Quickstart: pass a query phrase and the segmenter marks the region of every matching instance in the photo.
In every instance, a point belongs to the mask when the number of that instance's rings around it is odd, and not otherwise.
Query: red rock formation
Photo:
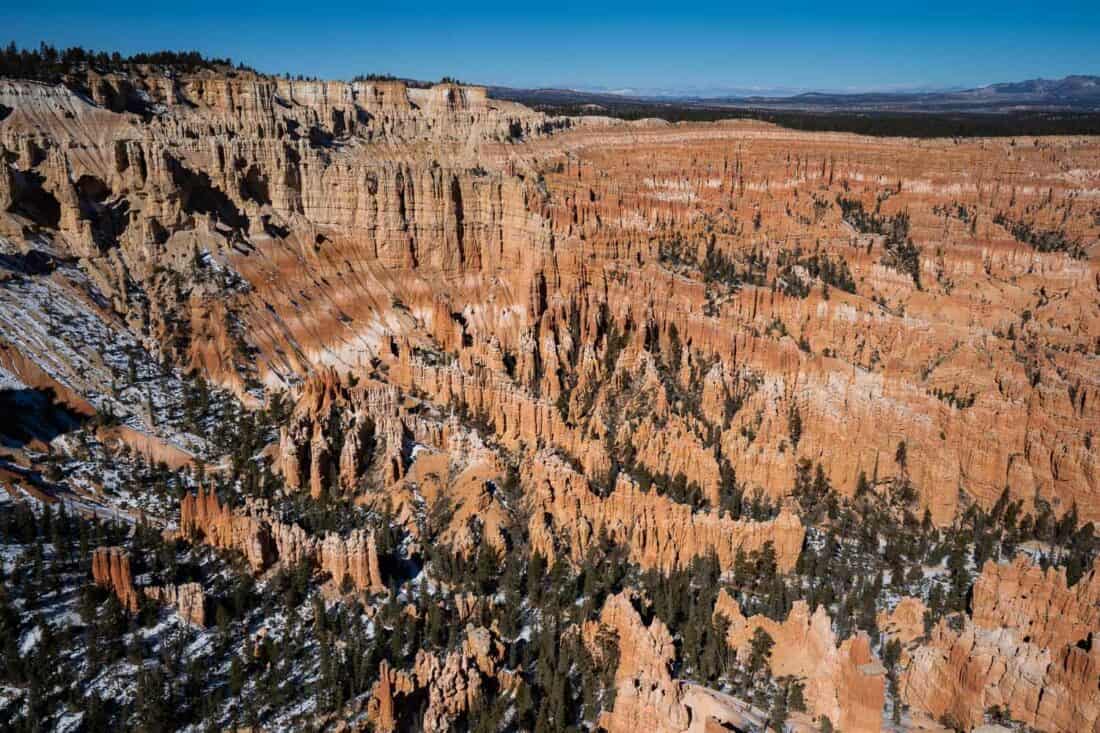
[[[201,489],[195,494],[188,494],[181,501],[180,533],[186,539],[204,542],[218,548],[236,550],[243,553],[254,571],[262,571],[277,561],[292,566],[302,562],[310,562],[331,575],[339,586],[348,578],[356,589],[380,592],[386,589],[381,573],[374,533],[360,529],[354,530],[346,537],[331,533],[322,538],[310,536],[301,527],[276,520],[263,502],[249,501],[237,510],[221,505],[213,492],[206,492]]]
[[[658,733],[704,733],[717,730],[737,730],[761,727],[761,716],[744,702],[703,686],[674,679],[669,671],[677,653],[672,637],[662,621],[655,619],[646,627],[633,604],[630,590],[607,599],[598,621],[587,623],[582,631],[586,644],[597,657],[600,653],[599,636],[604,633],[612,634],[618,643],[619,663],[615,675],[616,695],[614,709],[601,712],[598,722],[600,728],[611,733],[636,733],[643,730]]]
[[[587,480],[556,455],[543,452],[525,463],[523,473],[534,503],[530,524],[532,549],[554,558],[564,551],[573,561],[583,560],[589,546],[604,533],[611,539],[629,547],[631,559],[646,567],[655,567],[665,570],[687,567],[693,558],[714,552],[724,570],[732,567],[738,551],[748,553],[759,550],[768,542],[774,544],[778,566],[784,571],[792,569],[801,550],[805,530],[796,516],[784,511],[775,520],[760,522],[733,520],[713,512],[693,512],[691,508],[651,492],[643,494],[628,477],[620,476],[614,492],[602,499],[589,488]]]
[[[394,708],[392,671],[387,660],[383,659],[379,665],[378,680],[373,691],[371,706],[372,717],[376,729],[381,733],[394,733],[397,723]]]
[[[405,427],[397,390],[390,386],[372,382],[356,388],[344,384],[333,370],[325,370],[306,383],[288,423],[280,428],[279,465],[289,488],[296,489],[308,487],[313,498],[319,498],[325,490],[338,494],[357,492],[365,479],[387,485],[402,477],[405,467],[402,452]],[[341,442],[338,456],[333,453],[336,446],[330,444],[335,438]],[[332,476],[339,477],[335,485],[329,486]]]
[[[866,733],[877,733],[881,730],[885,688],[885,671],[871,651],[869,638],[862,631],[838,644],[827,611],[820,605],[812,615],[805,601],[795,602],[786,620],[782,624],[761,615],[744,618],[736,601],[723,590],[719,595],[715,610],[729,619],[728,643],[745,659],[749,653],[752,638],[757,628],[764,628],[775,642],[770,661],[773,676],[797,676],[805,681],[805,699],[815,716],[826,715],[840,730]]]
[[[415,676],[419,684],[428,691],[428,704],[424,716],[424,731],[441,732],[450,730],[452,722],[464,713],[474,708],[481,697],[482,677],[474,661],[463,653],[451,652],[442,661],[436,656],[422,651],[417,654],[415,665]]]
[[[190,623],[203,628],[206,624],[205,601],[205,595],[200,584],[196,583],[186,583],[177,587],[177,596],[176,605],[181,617]]]
[[[205,626],[205,595],[200,583],[185,583],[177,586],[173,584],[140,588],[135,585],[131,570],[130,555],[125,549],[118,547],[99,547],[94,551],[92,559],[92,575],[95,583],[112,591],[126,609],[135,614],[139,609],[140,597],[144,596],[164,605],[174,606],[184,621],[200,627]]]
[[[0,80],[0,104],[11,111],[0,124],[0,236],[5,255],[42,247],[77,260],[86,282],[41,276],[59,294],[243,395],[247,379],[294,389],[299,398],[274,455],[288,487],[349,495],[370,506],[390,504],[414,539],[427,502],[453,501],[455,517],[437,538],[468,554],[483,535],[500,549],[506,512],[498,495],[505,452],[519,458],[533,547],[549,556],[576,559],[604,532],[644,566],[671,570],[712,551],[727,569],[737,554],[773,542],[782,569],[793,566],[805,532],[789,512],[770,522],[737,522],[641,491],[626,476],[607,480],[620,461],[669,479],[680,473],[714,504],[731,467],[741,488],[781,499],[790,491],[799,460],[819,463],[836,491],[851,493],[858,477],[909,480],[936,523],[947,526],[967,504],[990,508],[1007,485],[1011,497],[1100,521],[1100,454],[1091,445],[1100,431],[1100,319],[1095,315],[1100,225],[1094,206],[1100,144],[1088,137],[914,141],[792,131],[752,121],[678,125],[554,119],[487,96],[484,89],[446,84],[420,91],[398,82],[298,82],[245,72],[126,75],[86,72],[63,86]],[[984,703],[1009,704],[1040,728],[1087,730],[1093,723],[1095,653],[1082,630],[1095,627],[1094,598],[1047,575],[986,569],[976,589],[973,624],[936,629],[930,647],[909,654],[906,694],[915,710],[976,718]],[[202,491],[180,505],[183,536],[243,552],[254,570],[308,560],[367,589],[380,584],[368,541],[312,537],[253,503],[233,510]],[[28,383],[55,385],[60,399],[85,411],[110,389],[110,370],[65,363],[69,347],[46,330],[0,345],[0,364]],[[827,658],[837,689],[853,691],[851,726],[872,725],[875,693],[861,640],[839,649],[810,618],[786,621],[821,653],[797,659],[801,670]],[[837,200],[857,201],[883,218],[904,212],[919,255],[913,272],[900,271],[882,235],[856,233]],[[475,661],[424,663],[454,683],[432,712],[440,723],[468,697]],[[1080,242],[1082,256],[1040,251],[1017,239],[1012,220]],[[851,287],[811,277],[810,255],[846,263]],[[899,638],[916,639],[918,607],[900,603],[888,619]],[[707,706],[715,693],[691,688],[666,709],[670,721],[691,694]],[[893,460],[899,441],[907,443],[906,466]],[[99,577],[115,577],[105,555]]]
[[[191,582],[177,585],[173,584],[142,588],[144,596],[164,605],[170,605],[175,607],[181,619],[188,623],[201,628],[206,626],[206,596],[200,583]]]
[[[180,514],[180,529],[183,537],[193,540],[200,540],[212,546],[222,549],[234,549],[242,552],[253,569],[258,571],[267,567],[274,559],[275,548],[269,525],[247,513],[235,513],[230,507],[221,505],[214,491],[205,492],[201,487],[196,494],[187,494],[181,499]]]
[[[5,162],[0,163],[0,211],[7,211],[14,201],[14,192],[15,182],[13,169]],[[0,161],[6,161],[6,150],[0,144]]]
[[[683,703],[679,684],[669,672],[676,655],[673,639],[663,621],[655,619],[646,627],[626,591],[608,599],[601,614],[599,624],[609,629],[617,636],[619,647],[619,665],[615,673],[616,697],[614,710],[601,713],[599,725],[611,733],[635,733],[640,730],[650,730],[656,733],[685,731],[691,723],[691,714]]]
[[[1055,649],[1081,641],[1100,630],[1100,565],[1096,566],[1073,586],[1068,588],[1064,569],[1042,569],[1021,556],[1012,565],[987,562],[972,591],[972,620],[977,628],[989,630],[1008,628],[1024,630],[1033,645]]]
[[[877,617],[877,625],[880,630],[906,644],[924,635],[924,616],[926,612],[926,608],[923,602],[918,598],[905,597],[898,602],[892,611],[879,613]]]
[[[965,727],[979,724],[985,710],[996,705],[1009,711],[1012,718],[1040,730],[1060,732],[1100,730],[1100,646],[1094,643],[1100,606],[1100,572],[1095,568],[1070,589],[1063,570],[1043,571],[1022,559],[1012,564],[987,563],[974,587],[973,620],[965,619],[962,628],[956,631],[945,618],[933,629],[929,643],[912,650],[900,680],[902,697],[910,707],[935,719],[946,717]]]
[[[118,598],[122,605],[132,613],[136,613],[139,606],[139,597],[133,583],[129,553],[121,547],[99,547],[94,551],[92,561],[92,575],[95,583],[112,591]]]
[[[1089,359],[1100,333],[1094,313],[1096,220],[1086,205],[1075,205],[1100,157],[1095,140],[1071,137],[1028,147],[1006,141],[920,142],[802,133],[749,122],[678,126],[550,119],[469,86],[410,90],[400,83],[291,82],[249,73],[130,77],[89,72],[72,81],[92,97],[41,84],[3,81],[0,102],[13,110],[0,129],[13,180],[32,171],[60,207],[55,244],[80,259],[109,301],[127,312],[126,287],[145,287],[150,313],[126,313],[166,344],[187,343],[182,360],[241,391],[244,371],[275,386],[329,366],[361,376],[372,372],[448,405],[461,401],[487,417],[506,445],[560,446],[595,477],[609,470],[606,442],[622,372],[638,365],[649,338],[652,358],[667,362],[676,333],[682,364],[663,386],[646,379],[648,411],[621,421],[615,437],[631,442],[640,465],[695,481],[712,499],[717,483],[715,441],[743,484],[777,497],[789,491],[798,459],[820,461],[835,488],[851,491],[860,472],[885,479],[900,472],[891,459],[900,439],[909,445],[907,473],[938,524],[953,519],[961,492],[988,508],[1008,483],[1015,498],[1042,497],[1062,512],[1075,502],[1084,519],[1100,519],[1094,497],[1098,460],[1085,437],[1100,433],[1096,367]],[[917,282],[891,266],[882,236],[857,234],[841,215],[836,198],[856,200],[886,216],[908,211],[911,235],[921,250]],[[342,485],[359,478],[355,459],[371,428],[361,421],[338,456],[328,456],[316,424],[295,426],[295,451],[317,448],[317,459],[286,458],[288,482],[316,489],[334,463]],[[848,263],[856,293],[824,289],[803,264],[781,274],[777,261],[797,247]],[[999,214],[1058,230],[1083,243],[1085,258],[1034,250],[993,219]],[[706,281],[694,264],[710,251],[740,267],[737,288]],[[241,286],[225,289],[187,272],[196,245]],[[608,317],[627,338],[619,359],[605,366]],[[226,202],[223,212],[199,210],[195,190],[206,186]],[[116,202],[128,204],[129,226],[114,232],[104,214]],[[0,229],[22,242],[25,214],[0,215]],[[788,294],[778,283],[795,275],[806,280],[807,297]],[[787,431],[790,408],[800,411],[804,430],[796,446]],[[144,118],[119,112],[141,97],[158,109]],[[193,281],[185,295],[168,286],[165,271]],[[763,286],[742,277],[752,254]],[[669,242],[679,242],[685,256],[679,263],[667,256]],[[192,338],[172,339],[176,322],[183,320]],[[257,356],[239,358],[242,332]],[[966,408],[941,398],[956,387]],[[975,168],[992,172],[979,183]]]
[[[441,733],[452,729],[455,721],[477,706],[482,695],[482,690],[487,681],[498,676],[499,664],[504,654],[504,646],[493,638],[491,632],[483,628],[468,625],[463,645],[442,658],[424,650],[418,651],[412,671],[394,670],[384,661],[380,664],[379,677],[368,705],[368,714],[376,730],[384,732],[398,730],[397,708],[405,697],[419,690],[427,692],[427,706],[424,712],[422,730],[428,733]]]
[[[330,573],[337,584],[341,585],[348,579],[357,589],[381,592],[386,590],[381,573],[374,534],[356,529],[346,539],[334,534],[327,535],[320,544],[320,566],[323,571]]]
[[[29,358],[4,338],[0,338],[0,367],[15,376],[25,385],[38,389],[52,391],[55,400],[82,417],[90,417],[95,414],[94,407],[70,388],[47,374],[33,359]]]
[[[195,459],[193,455],[181,448],[151,434],[139,431],[124,425],[98,428],[96,432],[97,439],[108,445],[123,446],[141,456],[152,465],[162,463],[173,469],[180,469],[191,466]]]

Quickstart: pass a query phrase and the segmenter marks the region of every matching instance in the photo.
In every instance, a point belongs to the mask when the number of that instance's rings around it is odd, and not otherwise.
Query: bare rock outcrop
[[[733,520],[715,511],[700,512],[652,492],[642,492],[629,477],[620,476],[613,492],[602,498],[592,491],[587,480],[557,455],[543,452],[525,463],[524,472],[535,506],[530,523],[533,549],[553,558],[564,552],[574,561],[580,562],[589,547],[602,533],[629,548],[631,558],[644,567],[655,567],[666,571],[688,566],[693,558],[714,552],[723,569],[731,568],[739,551],[747,554],[762,549],[769,541],[774,546],[778,565],[783,570],[792,569],[800,553],[805,530],[796,516],[783,510],[774,520],[760,522]]]
[[[187,493],[182,499],[180,506],[180,530],[183,537],[192,540],[200,540],[216,548],[237,550],[243,553],[251,567],[257,571],[265,569],[275,558],[276,547],[269,526],[247,512],[236,512],[226,504],[222,505],[214,491],[206,491],[201,488],[194,494]]]
[[[486,629],[469,625],[466,629],[466,635],[460,647],[442,657],[422,649],[417,654],[411,670],[393,670],[385,660],[380,666],[379,675],[367,707],[368,715],[377,731],[391,733],[400,728],[400,708],[409,696],[419,692],[426,693],[427,703],[423,716],[422,730],[426,733],[440,733],[451,730],[455,721],[478,705],[484,685],[502,675],[499,667],[504,655],[504,646]]]
[[[903,597],[890,612],[883,611],[877,615],[877,625],[880,630],[906,645],[924,634],[924,617],[927,610],[925,605],[919,598]]]
[[[6,211],[12,204],[14,200],[14,190],[15,182],[13,169],[6,163],[6,151],[0,145],[0,211]]]
[[[176,361],[244,394],[246,377],[284,388],[331,367],[363,377],[377,369],[390,382],[484,417],[504,445],[566,450],[592,478],[609,474],[609,443],[655,474],[683,475],[714,502],[724,458],[743,486],[778,499],[789,491],[799,460],[819,461],[835,489],[851,493],[859,475],[910,480],[937,525],[952,521],[964,496],[988,509],[1008,484],[1014,499],[1044,499],[1062,513],[1075,504],[1084,520],[1100,519],[1096,497],[1099,462],[1090,437],[1100,433],[1097,366],[1090,359],[1100,334],[1093,309],[1098,225],[1088,206],[1077,205],[1098,158],[1095,140],[1075,139],[1027,149],[1004,142],[900,141],[797,132],[746,121],[696,126],[559,120],[489,96],[484,88],[445,84],[417,90],[397,81],[290,81],[242,71],[123,75],[86,71],[60,85],[0,81],[4,170],[0,178],[0,229],[25,245],[24,225],[33,222],[59,252],[78,260],[110,306],[165,347]],[[332,423],[297,415],[278,461],[289,484],[316,492],[329,481],[348,491],[367,474],[387,485],[399,480],[406,465],[390,424],[351,405],[339,447],[325,431]],[[857,232],[836,203],[842,197],[888,217],[904,213],[920,255],[911,273],[894,267],[880,235]],[[1025,220],[1080,244],[1080,255],[1035,250],[1004,221]],[[838,264],[851,276],[842,289],[810,274],[809,257]],[[721,260],[737,271],[726,288],[701,272]],[[646,409],[615,424],[624,393]],[[903,469],[891,459],[903,439],[910,458]],[[974,181],[974,165],[997,172],[996,180]],[[969,228],[953,212],[961,207],[982,222]],[[791,412],[801,414],[800,436],[789,434]]]
[[[347,538],[331,533],[321,541],[319,551],[319,563],[322,570],[329,573],[338,585],[342,585],[346,581],[352,583],[355,588],[375,592],[380,592],[386,589],[382,577],[374,534],[357,528]]]
[[[92,559],[92,576],[95,583],[110,590],[117,596],[123,607],[135,614],[139,609],[141,597],[146,597],[160,604],[174,607],[185,622],[201,627],[206,625],[206,598],[201,584],[195,582],[157,586],[138,587],[133,579],[130,553],[121,547],[99,547],[94,551]]]
[[[207,623],[206,606],[206,597],[201,584],[194,582],[147,587],[142,589],[145,596],[159,603],[175,607],[181,619],[199,628],[205,627]]]
[[[908,706],[935,719],[947,718],[966,728],[981,723],[983,712],[994,705],[1007,710],[1012,718],[1040,730],[1062,733],[1100,730],[1100,646],[1095,643],[1100,594],[1100,571],[1095,567],[1073,587],[1067,586],[1064,570],[1042,570],[1022,558],[1011,564],[986,563],[974,587],[972,619],[964,617],[961,627],[952,626],[948,619],[941,620],[933,630],[929,642],[912,650],[899,682],[902,695]]]
[[[327,490],[336,495],[356,492],[364,481],[370,479],[383,485],[390,485],[404,475],[403,440],[406,432],[397,391],[392,386],[371,382],[354,387],[343,382],[334,370],[326,369],[306,382],[287,424],[280,428],[279,466],[288,486],[293,489],[307,488],[315,499]]]
[[[780,623],[761,615],[744,618],[736,601],[723,590],[719,595],[715,610],[730,621],[727,642],[743,657],[747,656],[752,638],[757,628],[763,628],[775,642],[769,663],[774,676],[793,676],[804,680],[806,702],[815,716],[825,715],[842,730],[860,733],[877,733],[881,730],[885,691],[885,670],[872,653],[869,636],[861,632],[838,644],[826,608],[819,606],[812,615],[805,601],[795,602],[786,620]]]
[[[309,535],[299,525],[278,521],[264,502],[250,500],[236,510],[221,504],[213,491],[200,489],[197,493],[185,495],[181,502],[180,534],[186,539],[204,542],[218,548],[241,551],[254,571],[261,572],[278,561],[290,566],[308,562],[331,574],[337,584],[342,586],[346,579],[358,590],[377,592],[385,590],[375,538],[373,532],[361,529],[352,530],[346,537],[332,532],[321,538]]]
[[[761,715],[745,702],[703,686],[675,679],[670,672],[677,653],[674,641],[663,621],[655,618],[647,626],[636,608],[630,591],[624,591],[607,599],[598,621],[586,623],[582,631],[585,642],[595,655],[600,653],[599,638],[602,633],[612,634],[618,645],[619,662],[615,675],[616,694],[614,707],[599,714],[598,725],[609,733],[636,733],[643,730],[658,733],[710,733],[714,731],[750,729],[762,726]]]
[[[131,612],[137,612],[139,605],[138,591],[135,587],[131,569],[130,554],[121,547],[99,547],[94,551],[92,559],[92,575],[95,583],[110,590],[116,595],[123,606]]]
[[[655,618],[647,627],[625,591],[606,600],[599,624],[610,629],[617,636],[619,647],[619,665],[615,673],[616,691],[615,708],[600,715],[599,725],[612,733],[634,733],[639,730],[651,730],[657,733],[686,731],[691,723],[691,713],[683,703],[679,682],[672,677],[670,669],[676,655],[673,638],[664,623]]]
[[[972,593],[972,619],[976,627],[988,630],[1007,628],[1025,630],[1031,644],[1054,649],[1067,645],[1076,645],[1100,630],[1100,565],[1095,566],[1072,587],[1068,587],[1064,569],[1043,569],[1020,556],[1011,564],[986,563],[974,585]]]
[[[378,676],[368,708],[376,729],[381,733],[393,733],[397,726],[394,698],[395,675],[387,660],[383,659],[379,666]]]

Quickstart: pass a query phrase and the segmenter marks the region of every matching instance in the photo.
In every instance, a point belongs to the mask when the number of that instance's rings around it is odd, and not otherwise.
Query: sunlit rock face
[[[758,628],[766,631],[775,642],[769,667],[776,676],[791,676],[806,680],[806,697],[808,708],[817,716],[824,716],[837,723],[841,730],[880,731],[884,698],[884,670],[872,650],[869,638],[865,633],[859,633],[839,643],[833,630],[828,612],[821,605],[811,614],[805,602],[796,602],[787,618],[781,623],[763,616],[744,617],[735,601],[721,592],[714,613],[724,615],[730,622],[727,643],[741,655],[748,656],[752,637]]]
[[[812,465],[835,492],[911,493],[913,515],[945,527],[973,505],[989,510],[1002,497],[1097,522],[1100,421],[1100,143],[1094,138],[919,140],[799,132],[750,121],[696,124],[555,118],[454,83],[414,89],[401,82],[318,82],[210,71],[173,76],[89,74],[70,87],[0,79],[0,225],[5,283],[24,300],[0,292],[0,363],[5,381],[52,393],[81,420],[103,413],[123,368],[59,343],[65,322],[106,324],[167,364],[203,375],[258,408],[284,389],[287,411],[263,457],[294,498],[339,498],[392,519],[409,538],[407,553],[423,560],[431,537],[468,559],[484,544],[507,554],[511,513],[524,506],[525,552],[575,566],[606,542],[644,570],[681,571],[712,556],[726,573],[745,555],[772,552],[780,573],[795,568],[811,530],[790,497],[801,466]],[[1041,731],[1095,730],[1097,723],[1097,573],[1069,587],[1063,575],[1021,562],[981,568],[967,618],[923,631],[924,602],[905,598],[879,614],[880,630],[903,643],[898,692],[912,714],[975,728],[994,704]],[[326,591],[382,595],[393,581],[374,529],[314,533],[260,499],[232,501],[213,490],[220,465],[203,487],[173,498],[170,536],[239,554],[254,577],[302,564],[332,581]],[[630,588],[606,599],[598,620],[574,632],[617,638],[616,703],[598,719],[610,732],[760,726],[758,711],[672,675],[677,645],[660,619],[645,621]],[[830,717],[843,731],[881,730],[886,694],[883,670],[869,636],[838,637],[828,611],[798,602],[782,621],[744,614],[727,595],[714,609],[731,621],[728,647],[741,650],[759,627],[774,637],[772,672],[805,680],[808,714]],[[474,709],[482,691],[510,685],[497,632],[472,624],[462,644],[444,654],[423,653],[405,670],[384,665],[363,714],[380,730],[396,730],[410,700],[424,701],[423,728],[443,731]],[[209,622],[203,588],[187,583],[137,587],[124,550],[100,548],[91,577],[134,611],[143,593],[198,627]],[[192,457],[148,407],[100,433],[158,462],[187,466]],[[37,300],[63,307],[60,327],[24,295],[34,285]],[[464,616],[475,619],[485,598],[470,598]]]
[[[1072,587],[1067,587],[1064,570],[1044,570],[1024,560],[1009,564],[986,563],[973,589],[973,615],[960,630],[951,628],[945,620],[935,627],[927,644],[913,649],[902,677],[902,692],[909,705],[935,719],[949,718],[965,726],[980,725],[982,712],[995,705],[1009,710],[1012,718],[1040,730],[1059,731],[1094,730],[1100,720],[1100,701],[1095,693],[1100,682],[1100,660],[1094,640],[1100,608],[1100,575],[1095,567]]]
[[[1100,330],[1095,297],[1097,146],[1091,139],[920,141],[795,132],[750,122],[674,125],[552,119],[469,86],[408,89],[400,82],[301,82],[205,72],[178,78],[90,79],[91,97],[31,82],[0,82],[0,102],[14,111],[0,124],[6,233],[18,242],[28,219],[47,228],[59,247],[84,262],[113,309],[217,380],[242,390],[250,383],[293,384],[322,365],[360,374],[380,360],[396,384],[483,410],[507,440],[561,444],[589,470],[606,469],[608,432],[653,474],[683,475],[714,500],[720,480],[715,444],[742,481],[778,498],[790,488],[799,458],[821,462],[834,488],[850,493],[861,471],[871,481],[908,479],[937,523],[952,519],[962,497],[988,507],[1005,491],[1096,519],[1096,453],[1086,445],[1100,429],[1095,359]],[[899,267],[884,235],[862,233],[841,215],[840,198],[884,218],[907,213],[908,235],[921,250],[913,268]],[[1084,256],[1042,251],[1014,238],[1012,222],[1026,220],[1036,229],[1059,230]],[[687,402],[650,368],[656,360],[664,374],[672,350],[678,352],[677,382],[691,387]],[[149,102],[149,115],[127,113],[112,99],[137,87]],[[826,259],[848,273],[827,286],[819,270]],[[738,286],[726,288],[714,262],[732,262]],[[610,420],[631,402],[644,392],[644,413]],[[608,365],[607,334],[624,335]],[[800,436],[790,435],[791,410],[800,414]],[[617,369],[632,378],[630,388],[608,377]],[[908,446],[904,467],[894,459],[901,440]]]

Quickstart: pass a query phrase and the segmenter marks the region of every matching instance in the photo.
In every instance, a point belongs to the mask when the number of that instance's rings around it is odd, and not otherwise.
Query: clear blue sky
[[[197,50],[242,61],[261,70],[339,78],[373,72],[428,79],[449,75],[473,82],[526,86],[546,85],[613,89],[774,88],[863,90],[916,86],[941,87],[1100,72],[1100,0],[896,3],[890,0],[799,3],[770,2],[724,3],[682,1],[598,3],[555,0],[470,4],[429,0],[413,3],[334,2],[202,3],[117,0],[102,3],[0,0],[0,38],[24,45],[44,42],[126,52],[167,48]]]

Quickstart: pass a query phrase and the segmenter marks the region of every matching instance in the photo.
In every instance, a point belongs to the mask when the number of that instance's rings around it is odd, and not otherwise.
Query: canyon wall
[[[982,713],[995,705],[1007,711],[1011,718],[1040,730],[1061,732],[1097,730],[1100,725],[1100,658],[1095,639],[1100,611],[1100,571],[1095,567],[1073,587],[1067,587],[1064,570],[1042,570],[1023,558],[1011,564],[987,562],[974,586],[972,616],[954,627],[947,618],[937,623],[928,642],[910,651],[900,679],[902,697],[909,706],[936,719],[947,718],[966,728],[982,723]]]
[[[878,494],[911,487],[907,510],[946,528],[971,506],[990,509],[1005,492],[1024,511],[1100,521],[1100,362],[1100,143],[1089,137],[916,140],[793,131],[753,121],[682,124],[557,118],[489,97],[485,89],[448,83],[420,90],[398,81],[296,82],[240,71],[103,75],[92,71],[59,85],[0,79],[0,221],[0,366],[5,385],[48,390],[83,419],[119,418],[97,436],[183,468],[208,440],[145,414],[146,394],[122,401],[126,351],[141,350],[167,371],[199,373],[257,408],[284,389],[291,410],[265,454],[292,498],[337,499],[393,520],[419,560],[430,540],[469,559],[484,542],[505,553],[518,516],[532,552],[577,563],[604,537],[644,569],[676,570],[713,553],[723,571],[771,543],[781,572],[794,569],[807,535],[790,496],[800,462],[819,465],[832,490],[850,496],[861,482]],[[971,613],[941,620],[924,640],[922,601],[905,599],[880,618],[884,631],[905,643],[899,694],[915,716],[974,728],[994,704],[1039,730],[1097,729],[1097,571],[1070,588],[1063,575],[1021,563],[985,566],[974,588]],[[306,563],[342,586],[380,594],[388,581],[372,530],[310,533],[265,502],[202,489],[156,517],[187,540],[241,553],[254,573]],[[607,730],[698,730],[759,724],[756,713],[721,693],[674,678],[675,644],[659,619],[646,624],[626,590],[611,598],[585,634],[614,633],[620,646],[616,704],[600,718]],[[723,595],[735,649],[763,627],[777,640],[771,671],[805,678],[809,706],[849,731],[881,729],[884,677],[866,636],[837,641],[826,613],[798,603],[783,622],[744,615]],[[383,668],[368,711],[378,729],[400,728],[401,702],[426,697],[425,727],[441,731],[470,711],[483,686],[501,685],[497,641],[479,631],[446,655],[420,654],[411,669]],[[200,625],[207,621],[201,585],[135,587],[126,553],[102,547],[93,557],[93,578],[133,611],[144,593]],[[36,442],[19,449],[29,465],[46,446]],[[127,335],[108,360],[105,334]]]
[[[383,592],[386,588],[380,569],[377,548],[373,533],[358,528],[346,536],[330,533],[321,538],[309,535],[298,525],[281,522],[272,515],[268,506],[262,501],[249,500],[241,507],[234,509],[220,503],[216,494],[199,489],[198,493],[185,495],[181,503],[180,533],[184,539],[203,542],[217,548],[241,552],[253,570],[259,573],[278,561],[290,567],[302,562],[310,562],[331,575],[338,586],[349,580],[357,590]]]
[[[0,81],[0,102],[13,110],[0,126],[5,155],[3,234],[19,243],[28,224],[49,233],[54,249],[78,259],[111,311],[148,335],[148,342],[248,397],[256,385],[296,387],[312,371],[371,374],[445,404],[457,401],[483,415],[509,445],[562,447],[593,477],[609,473],[609,445],[655,476],[683,477],[715,504],[727,460],[742,487],[778,499],[789,491],[799,459],[821,463],[834,489],[851,493],[861,472],[875,485],[908,481],[937,523],[948,523],[967,501],[989,508],[1003,492],[1095,520],[1097,457],[1088,447],[1100,428],[1094,353],[1100,340],[1095,309],[1095,145],[1086,138],[1057,138],[1033,146],[998,140],[950,143],[793,132],[747,121],[685,126],[561,120],[487,97],[483,89],[448,85],[413,90],[398,82],[308,82],[203,72],[174,78],[94,76],[80,80],[91,96],[32,82]],[[842,199],[884,218],[903,216],[919,254],[913,272],[898,270],[882,234],[858,232],[840,209]],[[1025,219],[1080,244],[1082,255],[1036,250],[1015,238],[1007,222]],[[338,461],[345,486],[358,470],[341,455],[298,467],[287,449],[287,479],[317,489],[325,460]],[[285,438],[299,446],[319,440],[318,426],[293,425]],[[849,274],[829,285],[819,275],[824,260]],[[345,449],[372,433],[364,422]],[[900,441],[907,445],[905,466],[893,460]],[[801,430],[791,435],[790,414],[799,413]]]
[[[881,730],[885,691],[885,671],[872,651],[869,637],[863,631],[838,644],[827,610],[820,606],[811,614],[805,601],[796,601],[787,617],[781,624],[760,614],[745,618],[736,602],[724,590],[719,594],[714,613],[726,616],[730,623],[726,642],[738,652],[739,658],[747,658],[756,629],[763,629],[774,641],[769,664],[773,675],[777,677],[792,676],[804,681],[806,704],[815,717],[826,716],[841,730],[862,733],[877,733]]]
[[[99,547],[94,550],[92,557],[92,574],[93,582],[111,591],[128,612],[137,613],[140,607],[140,597],[144,596],[157,603],[173,607],[184,622],[201,628],[206,625],[206,597],[201,584],[195,582],[141,587],[135,585],[131,569],[130,554],[121,547]]]

